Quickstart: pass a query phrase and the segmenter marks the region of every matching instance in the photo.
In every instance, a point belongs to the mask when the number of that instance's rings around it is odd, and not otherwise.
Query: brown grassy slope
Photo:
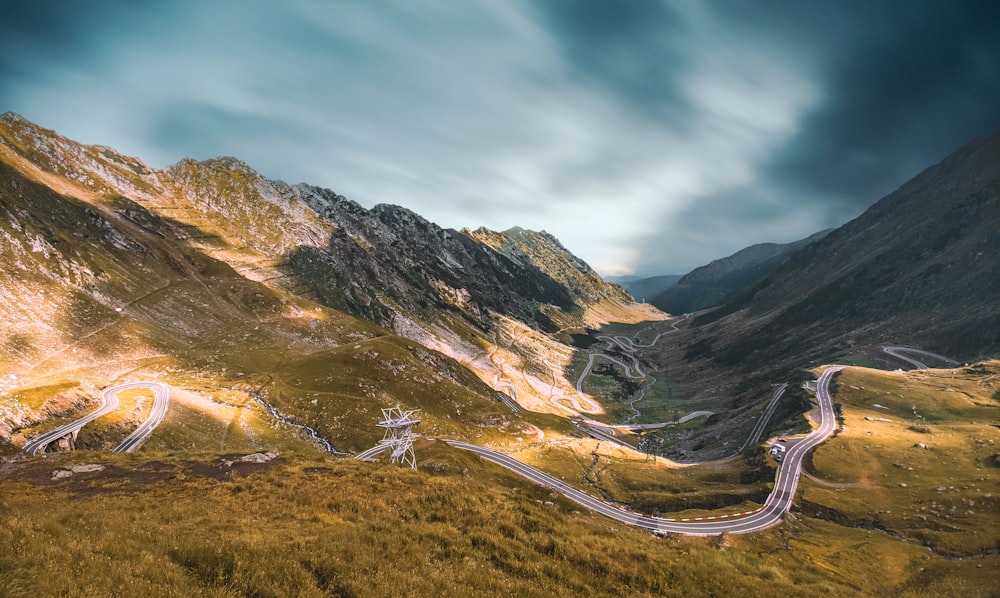
[[[29,194],[19,180],[7,196],[16,202],[30,196],[54,195],[81,202],[100,230],[72,230],[84,218],[70,210],[68,220],[46,228],[63,244],[54,249],[87,247],[75,234],[99,244],[109,239],[121,242],[135,264],[150,264],[146,271],[90,266],[99,256],[82,255],[72,289],[65,288],[66,274],[60,271],[51,280],[64,282],[53,296],[62,302],[40,301],[37,293],[26,301],[8,301],[33,313],[16,314],[21,322],[41,322],[9,335],[10,354],[21,358],[21,364],[61,346],[66,332],[48,326],[45,312],[75,312],[67,321],[84,323],[74,335],[91,334],[97,325],[114,324],[116,301],[135,301],[137,288],[164,300],[149,316],[174,323],[170,331],[130,329],[113,337],[111,325],[101,351],[145,334],[158,341],[221,332],[211,300],[180,302],[170,285],[191,276],[189,261],[227,268],[268,288],[262,294],[267,305],[299,298],[298,310],[313,300],[337,311],[346,311],[394,328],[395,332],[461,360],[489,385],[498,377],[516,384],[525,402],[553,410],[548,400],[553,383],[566,393],[572,389],[557,378],[562,364],[551,365],[551,351],[536,351],[540,340],[555,346],[556,354],[565,348],[537,330],[573,327],[616,319],[632,321],[665,317],[654,310],[633,305],[619,288],[607,284],[548,235],[532,233],[517,241],[531,257],[521,262],[457,232],[444,230],[401,208],[383,205],[367,210],[328,190],[270,181],[236,159],[185,160],[160,172],[109,148],[82,145],[12,114],[0,115],[0,159],[28,183]],[[506,338],[507,320],[496,313],[508,314],[535,327]],[[9,237],[25,256],[36,251],[23,230],[12,230]],[[90,286],[89,273],[106,274],[97,284],[100,298]],[[514,378],[527,369],[540,372],[523,384]],[[107,282],[119,280],[124,289],[104,289]],[[170,265],[179,271],[165,278],[160,270]],[[60,203],[32,201],[35,207]]]
[[[634,451],[625,450],[609,443],[588,439],[562,438],[555,442],[516,448],[512,453],[518,459],[553,475],[583,490],[643,513],[676,515],[681,517],[700,516],[701,512],[694,514],[692,510],[723,509],[725,513],[748,510],[740,506],[753,503],[752,509],[764,501],[773,478],[773,470],[741,459],[693,466],[679,466],[662,458],[654,460]]]
[[[424,446],[420,452],[427,467],[417,471],[343,460],[290,458],[269,466],[225,466],[218,460],[207,462],[102,454],[77,454],[73,460],[100,461],[107,469],[52,481],[51,472],[72,462],[61,457],[7,464],[0,473],[0,587],[6,595],[212,595],[305,596],[366,595],[681,596],[737,595],[899,595],[986,596],[992,588],[988,570],[975,568],[984,560],[949,561],[872,531],[848,529],[804,517],[762,534],[723,539],[659,539],[588,513],[471,456],[442,447]]]
[[[1000,433],[996,425],[1000,418],[1000,362],[992,361],[956,370],[931,370],[894,373],[850,367],[840,375],[835,401],[843,405],[844,430],[816,450],[809,469],[817,473],[820,483],[804,480],[802,499],[805,512],[818,512],[849,525],[862,525],[885,529],[946,555],[962,556],[1000,552],[1000,463],[997,459]]]
[[[446,357],[401,337],[387,336],[345,345],[311,355],[277,362],[266,370],[269,378],[262,386],[261,394],[285,413],[318,430],[341,450],[356,452],[373,446],[384,432],[375,425],[381,418],[380,409],[397,406],[407,409],[420,409],[422,424],[415,429],[416,433],[429,436],[457,436],[477,442],[518,442],[518,438],[533,438],[540,429],[568,431],[569,426],[559,418],[524,412],[516,414],[497,400],[493,391],[468,370]]]

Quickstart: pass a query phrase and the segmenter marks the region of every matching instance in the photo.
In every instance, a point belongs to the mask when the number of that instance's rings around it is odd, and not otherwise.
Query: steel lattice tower
[[[393,408],[382,408],[383,420],[376,425],[385,428],[385,435],[378,443],[389,448],[391,462],[409,464],[411,468],[416,469],[415,455],[412,446],[413,440],[416,436],[411,429],[422,422],[415,417],[420,410],[403,410],[398,406]]]

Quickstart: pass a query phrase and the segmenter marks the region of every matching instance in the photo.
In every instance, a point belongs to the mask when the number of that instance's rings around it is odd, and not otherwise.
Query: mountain
[[[609,277],[605,279],[609,282],[616,283],[626,290],[633,297],[642,302],[648,301],[662,294],[675,285],[682,277],[681,275],[659,275],[661,276],[645,277],[628,276],[626,277]]]
[[[760,400],[779,381],[793,382],[762,432],[804,431],[808,396],[796,383],[809,359],[842,355],[844,331],[902,342],[928,340],[905,332],[941,322],[943,334],[968,334],[968,353],[996,348],[997,144],[974,147],[896,201],[798,251],[762,282],[708,316],[672,320],[604,281],[546,232],[444,229],[397,205],[365,208],[327,189],[269,180],[238,159],[184,160],[160,171],[105,147],[80,145],[11,114],[0,116],[0,574],[0,588],[12,595],[316,595],[419,594],[658,595],[674,593],[741,594],[989,595],[994,586],[997,504],[981,470],[998,460],[990,436],[1000,362],[908,375],[847,367],[836,396],[844,425],[837,438],[813,451],[793,511],[775,529],[698,539],[663,538],[584,509],[555,491],[569,484],[642,513],[721,520],[761,504],[774,477],[763,447],[749,442],[744,457],[687,467],[587,437],[553,406],[578,380],[613,409],[647,417],[705,407],[715,414],[642,434],[698,458],[731,454],[761,417]],[[169,384],[169,410],[139,453],[109,453],[151,408],[148,389],[119,392],[122,407],[61,440],[78,450],[36,458],[24,455],[24,441],[92,409],[103,388],[138,379]],[[349,458],[379,442],[382,408],[421,409],[416,470]],[[443,441],[466,438],[546,468],[560,483],[540,486]],[[746,353],[734,367],[725,362],[777,321],[791,346]],[[882,297],[892,309],[876,313],[858,292],[849,296],[839,275]],[[498,401],[496,389],[513,387],[533,411],[515,411]],[[566,336],[591,338],[590,352],[566,345]],[[887,569],[870,554],[893,554],[897,566]],[[871,274],[875,265],[894,268],[885,277]],[[641,369],[650,374],[643,384],[630,379]],[[66,563],[88,562],[85,574]],[[327,455],[310,438],[327,441]],[[906,254],[916,246],[921,265]]]
[[[936,165],[931,166],[850,222],[793,253],[761,282],[729,300],[720,310],[698,317],[701,350],[712,353],[719,363],[751,369],[774,363],[805,364],[813,360],[829,360],[851,352],[853,346],[884,343],[910,344],[967,361],[1000,352],[1000,131],[989,137],[972,141]]]
[[[773,430],[790,430],[801,424],[801,413],[810,409],[810,397],[798,387],[813,376],[811,368],[838,361],[896,368],[903,364],[887,357],[881,347],[888,345],[912,346],[967,363],[1000,354],[1000,131],[987,138],[975,140],[914,177],[853,220],[780,258],[783,262],[756,283],[728,296],[720,307],[691,317],[669,344],[651,349],[646,358],[668,371],[673,395],[715,414],[704,427],[681,439],[665,438],[663,451],[672,458],[701,460],[730,455],[738,443],[733,443],[754,421],[777,383],[791,383],[772,420]]]
[[[665,317],[602,279],[549,234],[517,229],[503,232],[446,230],[399,206],[379,205],[367,209],[328,189],[269,180],[235,158],[183,160],[160,171],[106,147],[82,145],[8,112],[0,118],[0,392],[16,400],[2,400],[0,436],[8,438],[80,407],[97,393],[82,391],[106,385],[124,372],[169,377],[180,387],[259,389],[259,395],[353,451],[375,442],[377,408],[408,396],[412,407],[424,408],[430,429],[461,431],[453,414],[463,412],[462,422],[490,422],[489,431],[509,425],[516,433],[522,421],[495,401],[494,384],[513,385],[521,402],[539,411],[559,411],[549,399],[576,391],[561,375],[574,350],[547,332],[599,326],[607,321],[634,321]],[[328,403],[315,401],[319,391]]]
[[[655,296],[649,303],[669,313],[689,313],[717,305],[730,294],[757,284],[783,263],[788,255],[809,244],[824,237],[831,230],[824,230],[798,241],[786,244],[764,243],[752,245],[724,258],[719,259],[693,270],[679,279],[674,285]]]

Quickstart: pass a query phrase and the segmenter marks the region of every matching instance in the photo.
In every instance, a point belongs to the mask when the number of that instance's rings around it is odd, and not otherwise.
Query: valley
[[[802,498],[778,527],[752,534],[691,538],[659,538],[589,512],[541,487],[439,441],[418,443],[419,470],[362,463],[299,449],[264,463],[235,462],[233,457],[142,451],[131,454],[76,452],[2,463],[0,582],[8,593],[205,592],[389,593],[401,584],[420,592],[443,587],[457,593],[563,593],[565,589],[600,594],[636,590],[639,594],[722,593],[738,590],[754,597],[778,591],[821,591],[835,595],[990,595],[993,585],[997,480],[989,459],[1000,439],[988,419],[999,365],[993,362],[965,369],[896,373],[849,368],[842,371],[834,398],[841,404],[847,428],[818,448],[799,484]],[[914,395],[929,432],[908,432],[906,417]],[[622,457],[601,448],[604,480],[616,475]],[[683,486],[693,468],[676,470],[669,486]],[[52,563],[86,561],[86,576]],[[919,517],[938,518],[942,525],[934,532]],[[708,517],[711,513],[691,508],[684,517]],[[912,448],[914,438],[929,445],[930,449]],[[896,420],[896,424],[865,419],[872,416]],[[97,520],[90,516],[99,506],[106,514]],[[656,484],[656,475],[644,475],[644,484]],[[54,471],[80,471],[56,478]]]
[[[998,546],[1000,370],[995,343],[992,261],[971,275],[955,267],[969,251],[994,244],[997,137],[965,148],[933,171],[959,182],[915,180],[845,227],[787,246],[750,251],[749,274],[728,263],[709,269],[710,295],[724,302],[675,316],[634,300],[543,231],[442,228],[403,207],[380,204],[368,209],[328,189],[268,179],[237,159],[185,160],[159,171],[107,147],[82,145],[8,112],[0,123],[0,594],[390,595],[398,585],[462,594],[675,593],[774,593],[989,595]],[[877,264],[866,257],[897,203],[909,219],[928,189],[958,189],[945,208],[957,227],[942,238],[907,220],[927,258],[916,264],[901,244],[883,246]],[[386,462],[378,426],[381,410],[397,407],[420,412],[414,470]],[[945,288],[967,283],[966,296],[898,281],[928,275]],[[858,251],[846,274],[820,258]],[[872,566],[871,553],[894,554],[885,572]],[[89,563],[45,577],[41,573],[63,562]]]

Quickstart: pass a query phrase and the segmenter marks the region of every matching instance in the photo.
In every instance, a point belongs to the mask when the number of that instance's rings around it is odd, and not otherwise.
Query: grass
[[[422,424],[415,429],[418,434],[462,436],[476,442],[508,441],[531,430],[532,420],[544,425],[552,418],[537,418],[530,413],[515,414],[495,398],[494,392],[469,371],[413,342],[397,337],[379,337],[306,357],[289,360],[271,373],[272,383],[265,387],[267,397],[283,413],[317,430],[342,450],[357,452],[373,446],[384,432],[375,425],[381,417],[379,409],[399,405],[406,409],[420,409]]]
[[[863,354],[852,354],[841,357],[833,363],[840,365],[857,366],[862,367],[873,368],[877,366],[869,357]]]
[[[65,381],[57,384],[38,386],[27,388],[20,388],[10,396],[9,400],[17,401],[25,407],[31,410],[38,410],[42,408],[46,401],[67,391],[75,389],[79,387],[79,383],[75,381]]]
[[[681,424],[668,426],[645,432],[647,446],[652,449],[652,453],[661,454],[668,448],[690,438],[692,432],[705,426],[707,419],[703,417],[698,417]],[[688,412],[670,409],[664,412],[671,418]]]
[[[122,442],[143,421],[149,416],[153,402],[153,392],[148,389],[140,388],[138,389],[127,389],[118,393],[119,406],[116,410],[104,415],[81,428],[76,439],[76,449],[92,449],[96,450],[113,448]]]
[[[638,406],[644,415],[637,421],[650,423],[666,421],[673,421],[691,412],[712,407],[704,403],[686,398],[682,387],[678,384],[666,379],[657,379]]]
[[[187,454],[246,453],[271,449],[312,453],[319,450],[305,435],[294,429],[277,422],[246,393],[233,391],[199,392],[184,391],[174,388],[171,393],[171,403],[167,414],[145,445],[143,450],[181,452]]]
[[[582,385],[583,391],[598,400],[606,410],[606,414],[595,419],[609,423],[619,423],[634,414],[626,403],[650,382],[650,378],[639,380],[627,380],[635,385],[629,389],[613,376],[598,372],[611,365],[624,380],[624,372],[620,366],[599,358]],[[681,385],[660,377],[648,389],[642,399],[635,406],[642,414],[634,423],[654,423],[675,420],[692,411],[709,408],[705,403],[686,399]],[[632,336],[639,333],[639,343],[649,342],[654,335],[648,324],[609,324],[603,326],[599,334]],[[591,351],[576,350],[571,361],[564,371],[564,377],[574,386],[585,368]],[[619,359],[627,363],[631,358],[619,355]],[[606,346],[606,341],[601,341],[593,348]]]
[[[575,506],[467,454],[433,444],[421,448],[421,470],[318,457],[287,456],[274,465],[232,472],[219,463],[170,457],[79,453],[5,465],[0,493],[0,587],[5,595],[320,596],[456,595],[509,596],[601,596],[816,595],[921,595],[931,586],[937,595],[987,596],[992,587],[989,573],[974,567],[979,561],[949,561],[877,533],[801,518],[762,534],[703,539],[660,539],[578,510]],[[48,473],[73,461],[104,463],[106,470],[53,481]]]
[[[750,501],[762,501],[767,494],[772,476],[765,475],[763,480],[748,482],[748,468],[741,459],[689,467],[673,465],[662,457],[654,460],[633,451],[628,451],[590,439],[563,439],[562,441],[528,447],[515,453],[516,458],[554,475],[583,490],[601,495],[606,499],[631,507],[638,511],[652,514],[681,513],[694,508],[709,509],[731,507]]]
[[[850,368],[839,377],[836,401],[842,404],[847,429],[816,451],[809,468],[823,483],[802,479],[798,507],[779,528],[748,536],[659,539],[606,520],[473,456],[424,439],[417,445],[419,471],[326,457],[292,431],[271,423],[241,389],[207,392],[218,381],[189,377],[187,385],[206,392],[173,391],[167,418],[140,453],[130,455],[78,452],[0,464],[0,589],[4,595],[386,595],[410,594],[559,596],[564,595],[763,595],[785,594],[987,596],[993,592],[995,557],[976,556],[997,546],[996,487],[996,429],[985,422],[996,421],[996,388],[989,383],[1000,367],[991,363],[986,369],[898,374]],[[645,512],[699,517],[712,508],[747,510],[759,504],[771,480],[746,481],[753,467],[739,461],[675,468],[589,440],[565,440],[519,451],[518,457],[595,493],[583,473],[607,496]],[[286,404],[323,419],[321,404],[358,400],[350,395],[336,398],[327,385],[364,351],[380,351],[387,361],[415,368],[407,343],[383,338],[337,354],[321,353],[286,370]],[[441,396],[439,381],[428,380],[430,394],[413,398],[428,410],[430,424],[468,434],[480,428],[448,421],[433,401],[466,401],[446,408],[491,410],[474,395]],[[249,471],[222,467],[215,454],[269,450],[281,450],[280,462]],[[74,462],[100,462],[108,469],[54,481],[50,472]],[[512,442],[509,434],[496,434],[494,442]],[[864,420],[864,416],[894,419],[899,423]],[[121,398],[135,402],[145,394],[141,391]],[[929,433],[909,430],[916,422]]]
[[[810,468],[823,483],[803,482],[803,509],[814,509],[849,525],[865,525],[885,529],[946,555],[967,556],[995,551],[1000,544],[1000,472],[996,458],[1000,444],[1000,433],[995,424],[1000,418],[1000,405],[994,396],[1000,383],[1000,362],[986,362],[984,369],[931,370],[895,373],[851,367],[840,374],[835,401],[843,405],[844,430],[814,452]]]

